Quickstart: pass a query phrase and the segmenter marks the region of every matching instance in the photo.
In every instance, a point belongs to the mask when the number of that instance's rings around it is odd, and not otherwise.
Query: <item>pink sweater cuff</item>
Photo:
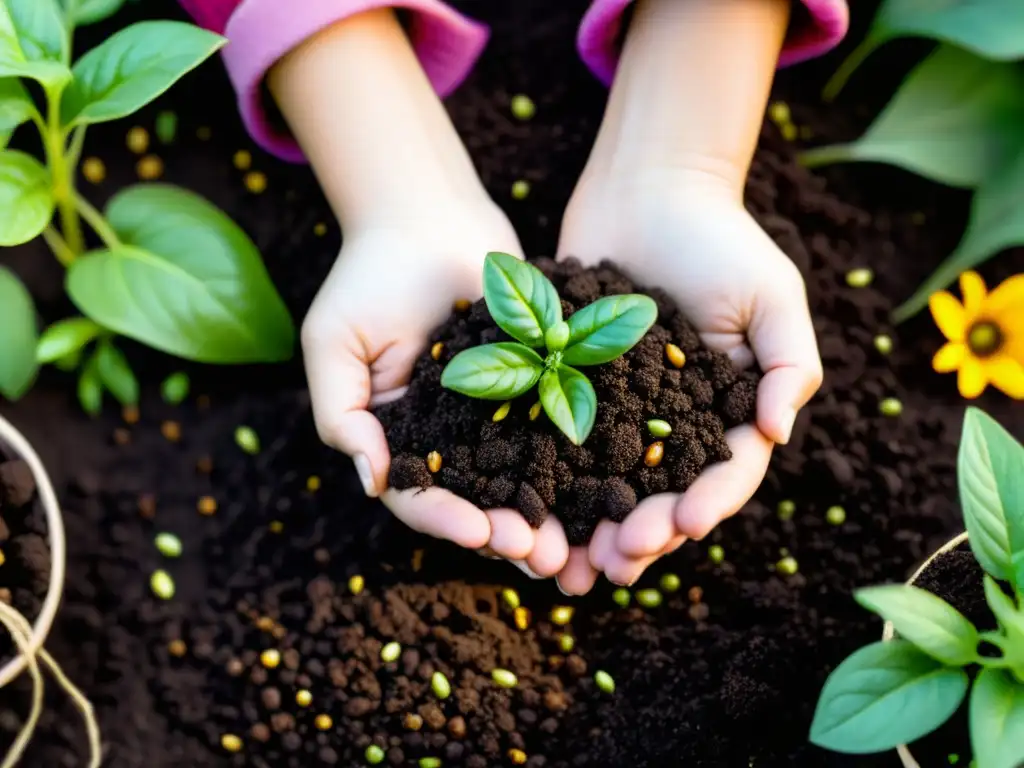
[[[489,33],[486,27],[456,12],[439,0],[301,0],[290,2],[283,0],[244,0],[227,22],[225,34],[230,40],[224,51],[225,66],[238,95],[240,111],[247,129],[259,145],[285,160],[299,162],[304,160],[303,153],[291,135],[274,129],[267,117],[262,86],[265,75],[277,61],[295,47],[321,30],[343,19],[371,9],[387,6],[407,9],[413,14],[410,32],[412,44],[429,79],[440,96],[444,97],[456,88],[469,73],[486,44]]]
[[[605,85],[611,85],[618,62],[622,15],[633,0],[595,0],[583,18],[577,41],[580,55],[591,70]],[[835,46],[845,35],[849,22],[849,13],[846,0],[802,0],[811,17],[812,23],[791,29],[778,65],[783,67],[818,56]]]

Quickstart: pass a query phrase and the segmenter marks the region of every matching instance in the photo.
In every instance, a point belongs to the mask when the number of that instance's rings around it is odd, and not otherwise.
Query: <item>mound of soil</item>
[[[467,348],[511,339],[494,323],[482,298],[464,312],[456,312],[433,334],[426,351],[417,362],[406,396],[378,410],[392,450],[391,486],[399,490],[439,485],[485,508],[508,507],[518,508],[530,524],[538,528],[550,512],[562,520],[570,545],[586,545],[602,517],[619,523],[645,496],[688,488],[707,465],[731,458],[724,430],[753,419],[759,374],[735,371],[727,355],[704,348],[696,331],[664,291],[636,286],[610,262],[588,270],[572,259],[558,262],[543,258],[535,263],[554,284],[562,300],[564,318],[604,296],[640,293],[650,295],[658,304],[658,319],[642,340],[623,356],[607,364],[583,369],[596,390],[598,406],[594,430],[582,446],[574,445],[545,415],[530,419],[530,409],[538,402],[536,391],[515,400],[506,418],[496,422],[492,419],[500,403],[472,398],[441,388],[441,374],[448,361]],[[667,421],[672,429],[668,437],[652,437],[645,423],[652,418]],[[681,348],[686,358],[681,370],[665,354],[669,343]],[[430,472],[426,456],[436,450],[443,461],[438,473]],[[648,448],[657,441],[663,444],[663,459],[648,461]],[[435,360],[436,343],[443,345]]]

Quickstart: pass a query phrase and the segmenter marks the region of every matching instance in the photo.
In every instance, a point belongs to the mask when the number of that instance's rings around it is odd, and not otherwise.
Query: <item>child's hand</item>
[[[727,352],[737,365],[749,365],[755,358],[765,374],[758,391],[757,423],[732,429],[727,435],[734,457],[728,462],[708,468],[683,496],[666,494],[648,498],[620,525],[604,521],[589,546],[589,564],[577,552],[559,582],[570,592],[586,592],[600,570],[616,583],[631,585],[654,560],[679,546],[687,538],[703,538],[720,522],[733,514],[751,497],[763,479],[774,443],[787,443],[796,413],[817,390],[823,375],[801,275],[745,210],[737,194],[712,174],[671,169],[611,180],[591,178],[580,183],[564,217],[559,253],[593,264],[610,257],[641,285],[661,287],[674,297],[709,346]]]

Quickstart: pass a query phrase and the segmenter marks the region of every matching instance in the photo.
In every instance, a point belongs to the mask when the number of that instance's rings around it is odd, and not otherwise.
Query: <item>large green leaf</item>
[[[139,398],[139,384],[124,354],[108,340],[99,345],[96,354],[97,372],[105,388],[124,406],[137,405]]]
[[[0,222],[0,246],[14,246],[30,241],[44,230],[53,216],[54,202],[52,195],[49,173],[36,159],[27,154],[12,150],[0,150]]]
[[[0,394],[9,399],[16,400],[26,393],[35,381],[38,368],[35,358],[35,350],[37,335],[36,314],[32,298],[20,280],[9,270],[0,265]]]
[[[30,119],[33,113],[34,106],[22,84],[16,77],[0,78],[0,151],[5,148],[13,131],[23,123]]]
[[[958,708],[967,691],[968,677],[962,669],[947,667],[918,650],[912,643],[903,639],[889,642],[876,642],[855,652],[834,670],[826,682],[818,702],[810,734],[811,742],[826,749],[851,754],[866,754],[888,750],[926,735],[944,723]]]
[[[1024,118],[1024,74],[1016,64],[989,61],[952,46],[942,46],[912,71],[893,98],[861,138],[852,143],[819,148],[803,153],[800,160],[811,168],[829,163],[868,161],[892,164],[938,182],[957,187],[976,187],[1012,158],[1020,145]]]
[[[71,70],[66,66],[67,56],[67,39],[59,7],[54,0],[0,0],[0,77],[20,76],[39,80],[46,88],[57,88],[71,79]]]
[[[500,253],[489,253],[485,259],[483,278],[485,300],[489,311],[496,324],[512,337],[531,347],[540,347],[544,342],[545,332],[562,320],[561,304],[554,286],[536,267],[511,255]]]
[[[90,319],[82,317],[76,317],[59,321],[45,329],[38,342],[36,350],[36,359],[40,364],[52,363],[79,352],[102,332],[102,328]]]
[[[561,365],[555,370],[548,370],[540,378],[539,390],[541,403],[550,420],[576,445],[581,445],[588,437],[595,423],[597,407],[597,397],[591,382],[580,372],[566,365]]]
[[[197,67],[226,43],[223,37],[186,23],[169,21],[147,21],[137,23],[118,32],[83,56],[73,67],[74,80],[64,93],[61,110],[63,121],[69,125],[80,125],[115,120],[132,114],[161,95],[183,76]]]
[[[982,669],[975,680],[970,699],[969,713],[972,748],[978,765],[987,768],[1017,768],[1024,763],[1024,683],[1013,679],[1007,671],[999,669]]]
[[[977,657],[978,633],[974,626],[958,611],[940,598],[927,591],[908,585],[895,584],[861,589],[854,594],[857,602],[893,624],[895,630],[901,638],[912,643],[921,651],[943,663],[960,666],[973,662]]]
[[[211,363],[275,362],[289,359],[293,351],[296,330],[286,307],[274,288],[255,245],[237,225],[207,201],[187,191],[164,185],[142,185],[129,188],[114,197],[107,208],[107,220],[125,245],[83,256],[73,263],[67,274],[67,290],[81,312],[112,331],[181,357]]]
[[[564,363],[571,365],[600,365],[618,358],[635,345],[646,333],[655,322],[658,312],[656,303],[649,297],[635,294],[605,297],[577,311],[568,321],[570,334],[563,353]]]
[[[99,22],[115,14],[125,4],[126,0],[60,0],[65,10],[73,8],[72,21],[77,25],[82,26]]]
[[[493,400],[507,400],[523,394],[535,385],[543,372],[544,361],[536,352],[518,343],[504,342],[471,348],[458,353],[445,367],[440,381],[443,387],[475,398]]]

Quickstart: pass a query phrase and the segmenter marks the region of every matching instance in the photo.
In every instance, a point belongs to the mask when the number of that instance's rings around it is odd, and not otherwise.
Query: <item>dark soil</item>
[[[492,418],[499,403],[474,399],[440,387],[443,368],[457,353],[474,346],[513,340],[494,323],[482,298],[465,312],[457,312],[431,336],[430,343],[415,366],[406,396],[379,409],[393,455],[389,483],[398,490],[441,486],[485,508],[508,507],[519,509],[530,524],[539,528],[551,510],[563,523],[570,545],[586,545],[602,517],[620,523],[644,496],[687,489],[707,465],[731,458],[724,430],[753,419],[759,375],[751,372],[737,373],[726,355],[705,348],[691,325],[665,293],[635,285],[610,263],[586,270],[578,262],[541,259],[535,264],[551,279],[562,299],[564,318],[603,296],[643,293],[654,297],[658,305],[658,319],[642,340],[622,357],[608,364],[584,369],[597,394],[598,407],[594,430],[582,446],[575,445],[545,416],[530,420],[529,411],[538,400],[536,391],[515,400],[507,417],[496,423]],[[666,420],[673,430],[668,438],[652,437],[645,424],[650,419]],[[682,370],[667,361],[666,344],[677,345],[687,356]],[[437,474],[432,474],[425,459],[431,451],[438,451],[444,464]],[[657,463],[646,461],[648,447],[661,441],[664,457]],[[444,345],[436,361],[431,350],[437,342]]]

